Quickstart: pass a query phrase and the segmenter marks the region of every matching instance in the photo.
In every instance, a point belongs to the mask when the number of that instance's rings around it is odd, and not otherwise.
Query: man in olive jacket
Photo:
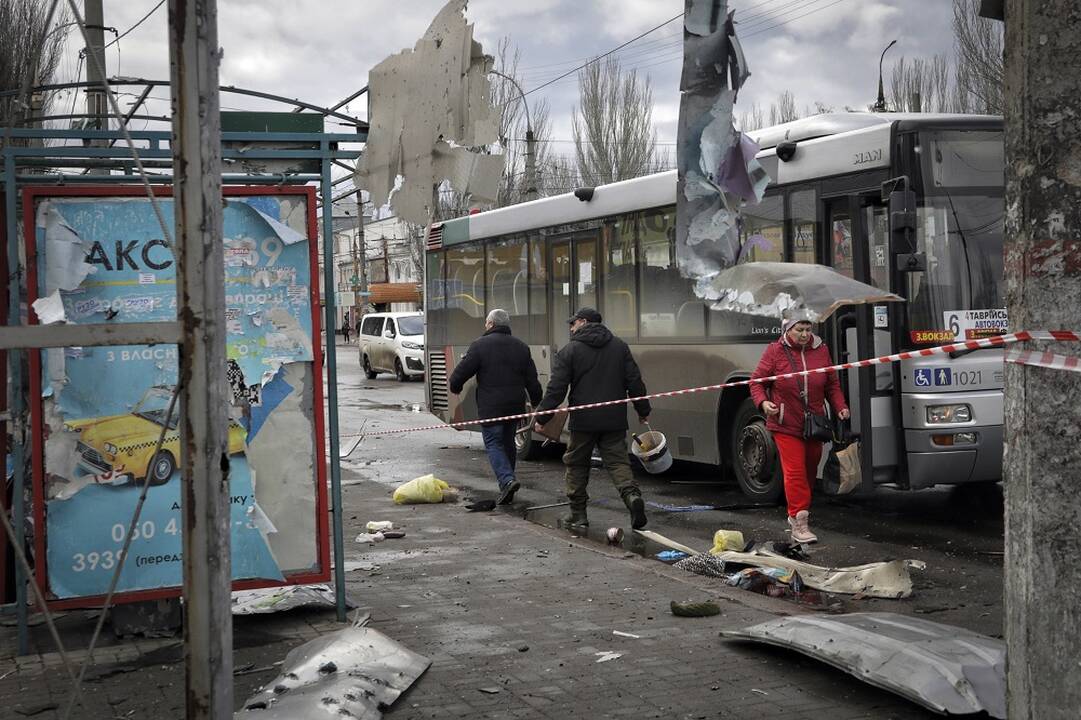
[[[528,346],[521,340],[512,336],[508,313],[501,309],[494,309],[486,317],[485,333],[471,344],[449,379],[449,390],[455,394],[461,393],[466,381],[475,376],[477,380],[476,397],[479,419],[497,418],[522,413],[527,394],[532,405],[536,406],[542,394],[535,365]],[[514,436],[519,423],[512,420],[493,423],[482,423],[481,430],[487,456],[498,481],[500,491],[499,504],[510,504],[520,487],[515,475],[517,452]]]
[[[641,396],[647,392],[638,367],[627,344],[602,324],[602,316],[594,308],[584,307],[568,320],[571,325],[571,339],[554,357],[552,373],[545,395],[538,408],[537,432],[552,415],[546,412],[559,407],[570,389],[569,406],[576,406]],[[631,515],[633,529],[643,528],[647,523],[641,492],[634,479],[628,458],[627,431],[627,410],[624,403],[611,406],[571,412],[568,421],[570,441],[564,455],[566,491],[571,511],[564,521],[565,526],[573,529],[588,526],[586,507],[588,499],[587,489],[593,448],[598,447],[602,459]],[[633,402],[641,423],[645,423],[652,409],[647,399]]]

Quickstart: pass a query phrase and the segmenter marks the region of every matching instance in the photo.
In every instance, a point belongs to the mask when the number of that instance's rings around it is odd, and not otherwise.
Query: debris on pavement
[[[449,484],[431,474],[427,474],[414,479],[400,485],[393,493],[393,500],[397,504],[444,503],[445,494],[450,490]]]
[[[676,550],[665,550],[656,554],[656,558],[663,561],[679,560],[688,557],[688,554],[682,551]]]
[[[382,717],[382,710],[391,706],[430,666],[431,661],[373,629],[365,627],[350,627],[312,640],[290,651],[285,658],[280,675],[247,700],[234,717],[238,720],[251,717],[254,712],[260,720],[322,720],[332,713],[337,715],[375,720]]]
[[[620,631],[616,630],[617,631],[613,631],[613,635],[634,639],[640,639],[641,636],[634,634]]]
[[[719,529],[714,533],[713,540],[713,546],[710,551],[711,554],[715,555],[728,550],[741,551],[747,546],[742,531]]]
[[[232,593],[231,610],[232,615],[248,615],[281,612],[304,606],[317,606],[336,607],[335,590],[328,585],[317,584],[315,585],[299,585],[236,591]],[[346,596],[346,606],[351,609],[358,606]]]
[[[727,578],[726,568],[725,563],[712,555],[708,554],[698,554],[693,556],[683,559],[674,564],[673,567],[703,576],[721,578]]]
[[[1006,718],[1005,663],[1006,648],[1003,641],[957,627],[892,613],[854,613],[826,617],[811,615],[784,617],[740,630],[721,632],[725,638],[765,643],[794,650],[838,668],[870,684],[898,694],[935,712],[946,714],[967,714],[985,712],[995,718]]]
[[[698,555],[699,551],[672,540],[659,533],[653,531],[637,529],[633,531],[639,535],[668,548],[686,553],[688,555]]]
[[[497,501],[493,499],[485,499],[481,500],[478,500],[465,505],[466,510],[470,512],[489,512],[495,509],[497,505]]]
[[[385,539],[400,539],[405,537],[406,535],[405,531],[395,530],[390,530],[386,531],[381,531]]]
[[[614,545],[619,544],[624,540],[624,529],[617,527],[611,527],[606,532],[607,543]]]
[[[598,658],[595,663],[601,663],[617,659],[623,656],[624,653],[612,651],[601,651],[594,654],[599,657]]]
[[[382,542],[387,538],[382,532],[369,533],[368,531],[357,535],[354,542],[372,544]]]
[[[394,529],[394,523],[391,521],[369,521],[366,525],[366,530],[370,533],[374,533]]]
[[[670,606],[671,613],[676,616],[683,617],[705,617],[714,616],[720,614],[720,607],[715,603],[711,601],[695,602],[683,602],[671,601]]]
[[[569,501],[533,506],[525,508],[526,512],[552,508],[568,506],[570,505]]]
[[[487,694],[498,694],[501,692],[501,688],[495,687],[483,687],[478,689],[479,692]]]
[[[763,568],[772,568],[797,571],[808,587],[832,593],[853,595],[859,592],[868,597],[895,599],[910,597],[912,591],[912,581],[909,569],[924,570],[927,564],[917,560],[898,560],[884,561],[849,567],[823,567],[786,557],[765,547],[757,547],[751,552],[726,551],[716,556],[728,563]]]

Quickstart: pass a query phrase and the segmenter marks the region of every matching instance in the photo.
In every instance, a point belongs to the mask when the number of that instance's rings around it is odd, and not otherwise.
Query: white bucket
[[[666,439],[662,433],[650,429],[647,433],[641,433],[638,437],[646,447],[644,448],[632,439],[630,447],[633,455],[639,460],[646,471],[652,474],[659,474],[669,469],[673,463],[673,459],[667,448]]]

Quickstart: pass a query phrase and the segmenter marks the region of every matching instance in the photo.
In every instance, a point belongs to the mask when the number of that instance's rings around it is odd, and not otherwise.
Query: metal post
[[[183,338],[180,365],[182,450],[183,555],[185,608],[186,716],[189,720],[224,720],[233,716],[232,616],[230,610],[231,578],[225,346],[223,224],[218,64],[220,59],[216,20],[216,0],[168,0],[172,98],[178,307]]]
[[[526,202],[537,199],[538,195],[536,172],[536,142],[533,130],[530,126],[526,132],[525,175],[526,186],[524,192],[524,198]]]
[[[102,82],[105,76],[104,33],[103,4],[102,0],[85,0],[84,5],[87,43],[85,48],[87,75],[87,81],[92,84],[86,90],[87,113],[90,117],[93,129],[106,130],[108,125],[105,119],[107,105]],[[105,146],[105,140],[91,140],[91,146]]]
[[[24,507],[26,450],[24,377],[23,372],[23,350],[13,350],[7,353],[11,394],[8,406],[11,419],[10,427],[13,443],[11,451],[14,467],[11,515],[16,542],[20,548],[24,545],[25,511]],[[4,161],[5,193],[5,213],[8,266],[7,279],[9,295],[8,324],[15,327],[21,324],[21,281],[25,276],[21,271],[18,246],[17,198],[14,157],[10,151],[11,146],[8,138]],[[29,650],[28,613],[26,591],[27,578],[20,563],[15,564],[16,611],[17,617],[17,649],[19,655],[27,655]]]
[[[356,302],[359,315],[364,316],[364,306],[368,301],[368,294],[369,289],[365,232],[364,225],[363,202],[362,191],[358,189],[356,193],[357,199],[357,240],[359,247],[360,261],[359,286],[360,294]]]
[[[340,463],[336,352],[334,331],[335,323],[335,297],[336,293],[333,230],[333,206],[329,201],[332,192],[331,163],[324,157],[322,164],[321,193],[324,201],[322,215],[323,225],[324,277],[325,295],[324,299],[325,321],[327,325],[326,340],[327,378],[327,406],[331,487],[333,559],[337,618],[340,623],[346,620],[343,526]],[[323,141],[322,146],[325,153],[328,149],[327,142]]]

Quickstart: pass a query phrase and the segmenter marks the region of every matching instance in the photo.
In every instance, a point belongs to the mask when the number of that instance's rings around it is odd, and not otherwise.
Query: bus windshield
[[[917,251],[926,256],[926,271],[906,274],[909,323],[909,341],[911,345],[926,345],[1005,333],[1004,270],[1003,256],[1004,188],[1003,141],[1001,132],[952,132],[921,133],[918,151],[920,157],[923,194],[917,225]]]

